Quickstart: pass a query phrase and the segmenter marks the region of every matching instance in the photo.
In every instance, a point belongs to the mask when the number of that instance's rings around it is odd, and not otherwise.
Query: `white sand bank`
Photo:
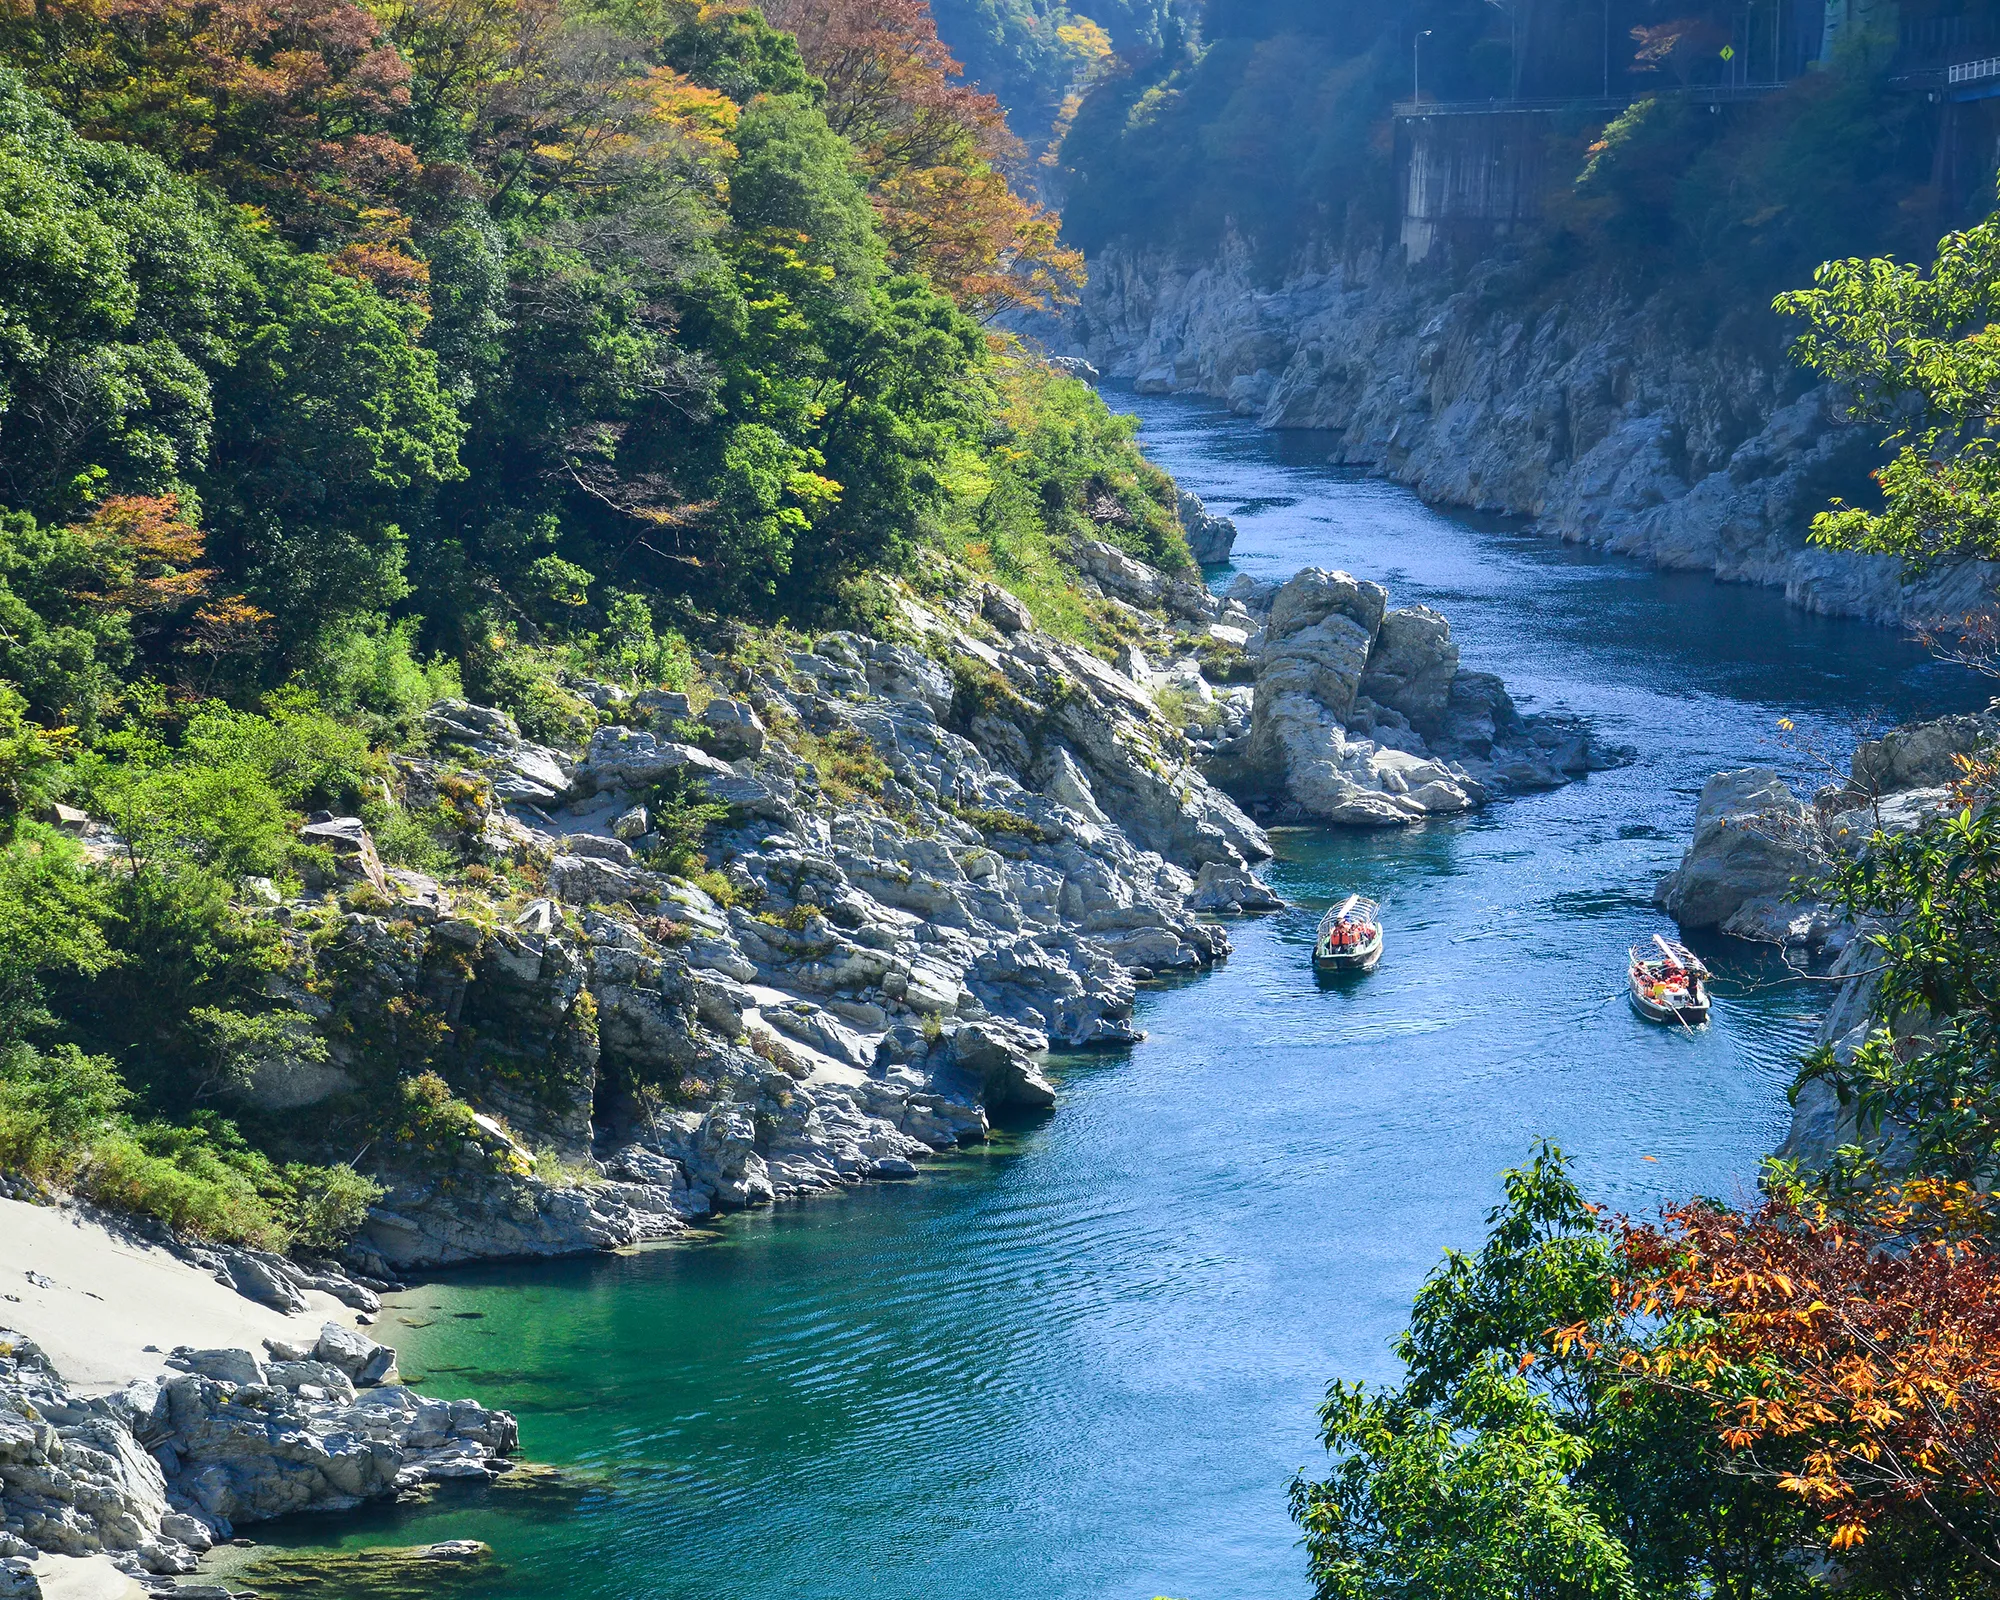
[[[290,1318],[256,1303],[155,1246],[112,1230],[71,1210],[0,1199],[0,1325],[19,1329],[43,1348],[72,1388],[99,1393],[160,1372],[164,1354],[180,1344],[200,1348],[237,1347],[259,1352],[266,1337],[311,1342],[327,1320],[354,1327],[356,1313],[326,1294],[308,1292],[309,1310]],[[44,1288],[28,1277],[29,1272],[53,1282]]]
[[[74,1557],[44,1554],[34,1564],[34,1571],[40,1583],[44,1600],[140,1600],[148,1593],[138,1582],[120,1571],[104,1556]]]

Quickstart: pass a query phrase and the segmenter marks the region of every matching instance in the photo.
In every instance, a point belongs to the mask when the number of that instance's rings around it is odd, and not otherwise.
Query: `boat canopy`
[[[1380,925],[1379,904],[1374,900],[1353,894],[1327,912],[1321,921],[1320,927],[1322,931],[1344,922],[1376,926]]]
[[[1667,961],[1698,977],[1709,977],[1710,973],[1700,959],[1683,943],[1667,939],[1655,933],[1651,938]]]

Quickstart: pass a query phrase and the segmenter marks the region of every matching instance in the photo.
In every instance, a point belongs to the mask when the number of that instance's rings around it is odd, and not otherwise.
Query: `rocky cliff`
[[[1784,946],[1799,956],[1832,958],[1823,976],[1835,983],[1833,998],[1815,1039],[1845,1062],[1874,1029],[1906,1021],[1876,1014],[1877,944],[1835,910],[1812,902],[1807,883],[1842,857],[1863,849],[1874,835],[1912,832],[1952,808],[1960,760],[2000,741],[2000,700],[1981,716],[1950,716],[1900,727],[1857,746],[1847,780],[1824,785],[1808,798],[1799,796],[1775,768],[1750,768],[1718,773],[1705,784],[1697,806],[1693,838],[1680,865],[1657,885],[1654,901],[1686,930],[1706,930]],[[1777,1155],[1811,1168],[1825,1167],[1840,1146],[1880,1140],[1893,1158],[1905,1135],[1895,1126],[1864,1133],[1828,1083],[1815,1079],[1799,1086],[1791,1128]]]
[[[1077,584],[1120,619],[1120,665],[1036,629],[1018,599],[979,582],[925,602],[907,591],[876,637],[834,632],[781,654],[756,646],[704,660],[699,693],[629,696],[595,685],[608,720],[578,753],[534,747],[499,713],[452,701],[431,711],[431,754],[403,763],[405,803],[453,792],[491,870],[484,888],[381,870],[353,818],[307,825],[343,845],[347,893],[270,906],[293,952],[292,994],[329,1015],[332,1071],[308,1085],[268,1086],[296,1110],[383,1070],[441,1070],[474,1113],[461,1141],[379,1169],[391,1188],[353,1248],[360,1268],[383,1277],[458,1260],[591,1249],[673,1234],[691,1218],[872,1178],[908,1177],[929,1154],[985,1135],[992,1113],[1052,1105],[1045,1051],[1131,1043],[1136,984],[1213,965],[1230,947],[1215,917],[1281,905],[1250,868],[1271,851],[1262,829],[1225,790],[1277,818],[1380,826],[1465,810],[1512,790],[1555,786],[1609,759],[1573,721],[1520,715],[1496,678],[1462,671],[1443,617],[1388,609],[1380,587],[1324,572],[1231,600],[1088,539],[1073,550]],[[702,884],[665,869],[657,842],[672,796],[699,798],[714,812]]]
[[[1005,591],[976,584],[931,604],[906,591],[876,637],[836,632],[783,649],[761,636],[704,659],[692,694],[586,686],[605,718],[583,749],[544,749],[493,709],[446,701],[429,713],[426,751],[399,758],[399,806],[453,818],[477,864],[450,883],[382,866],[358,818],[318,818],[305,831],[334,855],[339,881],[261,905],[290,953],[283,997],[319,1022],[329,1053],[310,1074],[262,1075],[244,1092],[257,1108],[299,1114],[442,1079],[424,1138],[372,1157],[388,1190],[349,1255],[376,1277],[480,1257],[558,1254],[669,1236],[695,1217],[871,1178],[910,1177],[923,1157],[985,1134],[992,1113],[1052,1104],[1045,1050],[1130,1043],[1136,983],[1213,964],[1229,950],[1226,932],[1207,916],[1279,904],[1249,868],[1271,852],[1261,829],[1201,774],[1193,747],[1156,699],[1143,655],[1229,649],[1223,601],[1095,544],[1077,581],[1119,600],[1135,678],[1042,631]],[[693,815],[708,862],[675,862],[662,837]]]
[[[1381,471],[1440,503],[1532,516],[1548,531],[1672,568],[1711,571],[1722,579],[1780,586],[1803,608],[1886,621],[1966,613],[1992,574],[1968,567],[1907,589],[1892,563],[1806,548],[1809,519],[1833,494],[1860,495],[1879,456],[1876,433],[1845,420],[1839,398],[1793,369],[1684,332],[1684,319],[1604,284],[1529,297],[1504,261],[1490,260],[1458,276],[1377,256],[1304,263],[1275,286],[1255,280],[1242,249],[1198,265],[1110,250],[1093,263],[1084,301],[1048,339],[1146,392],[1201,392],[1270,427],[1328,430],[1331,459]]]
[[[1569,718],[1521,715],[1496,678],[1462,669],[1444,617],[1389,608],[1380,586],[1318,571],[1227,599],[1087,538],[1071,552],[1076,584],[1117,623],[1119,664],[1039,630],[1017,598],[978,580],[926,598],[904,589],[877,631],[781,641],[751,634],[702,659],[688,694],[579,684],[605,718],[582,749],[534,745],[504,713],[454,700],[430,710],[424,747],[398,757],[395,805],[452,826],[469,865],[450,881],[384,865],[359,818],[320,816],[303,827],[333,862],[331,879],[286,894],[258,879],[244,893],[287,952],[277,996],[314,1022],[327,1048],[310,1064],[271,1062],[233,1092],[250,1112],[329,1119],[402,1100],[409,1114],[367,1162],[387,1188],[347,1257],[372,1283],[467,1259],[569,1253],[671,1236],[697,1217],[874,1178],[911,1177],[928,1155],[986,1135],[992,1115],[1052,1105],[1046,1050],[1129,1044],[1137,984],[1210,966],[1229,952],[1221,916],[1281,905],[1252,869],[1271,846],[1238,800],[1275,819],[1378,826],[1467,810],[1508,792],[1555,786],[1611,759]],[[692,825],[706,858],[676,853],[665,837]],[[230,1281],[258,1278],[239,1251]]]

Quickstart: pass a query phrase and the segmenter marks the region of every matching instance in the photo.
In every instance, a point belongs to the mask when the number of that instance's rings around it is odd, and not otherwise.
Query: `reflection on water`
[[[1716,1020],[1697,1034],[1642,1024],[1623,1000],[1624,947],[1666,926],[1648,904],[1652,882],[1675,863],[1701,781],[1720,767],[1784,757],[1769,741],[1780,714],[1837,746],[1859,717],[1956,708],[1978,698],[1888,631],[1796,613],[1773,592],[1654,572],[1503,525],[1434,514],[1401,489],[1322,468],[1325,441],[1272,435],[1195,403],[1127,397],[1158,460],[1242,526],[1236,567],[1277,577],[1310,563],[1345,567],[1450,615],[1469,667],[1500,672],[1519,698],[1586,712],[1642,759],[1559,792],[1398,834],[1284,833],[1270,878],[1298,909],[1240,925],[1225,969],[1142,997],[1148,1042],[1127,1054],[1059,1062],[1060,1111],[924,1179],[730,1221],[704,1242],[622,1258],[481,1271],[406,1295],[382,1324],[432,1392],[469,1393],[519,1411],[526,1452],[585,1474],[561,1517],[538,1516],[494,1492],[444,1497],[428,1508],[279,1529],[280,1543],[407,1544],[455,1536],[489,1540],[498,1563],[472,1579],[480,1596],[1070,1600],[1266,1600],[1303,1593],[1303,1563],[1282,1509],[1287,1476],[1314,1461],[1313,1410],[1330,1376],[1388,1376],[1387,1343],[1442,1246],[1475,1240],[1501,1170],[1546,1136],[1572,1150],[1591,1189],[1626,1209],[1672,1194],[1745,1192],[1786,1121],[1783,1088],[1818,1001],[1743,947],[1701,945],[1718,974]],[[1382,900],[1391,942],[1377,974],[1322,986],[1308,960],[1318,912],[1353,889]]]

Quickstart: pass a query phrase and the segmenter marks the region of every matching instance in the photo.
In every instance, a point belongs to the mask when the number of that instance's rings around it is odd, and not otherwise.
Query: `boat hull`
[[[1705,999],[1680,1006],[1667,1005],[1654,1001],[1641,992],[1637,984],[1628,982],[1628,996],[1635,1011],[1648,1020],[1665,1024],[1679,1023],[1690,1026],[1708,1021],[1710,1014],[1710,1002]]]
[[[1383,955],[1384,939],[1379,935],[1370,945],[1357,950],[1328,951],[1316,948],[1314,955],[1315,969],[1327,973],[1354,972],[1373,972]]]

